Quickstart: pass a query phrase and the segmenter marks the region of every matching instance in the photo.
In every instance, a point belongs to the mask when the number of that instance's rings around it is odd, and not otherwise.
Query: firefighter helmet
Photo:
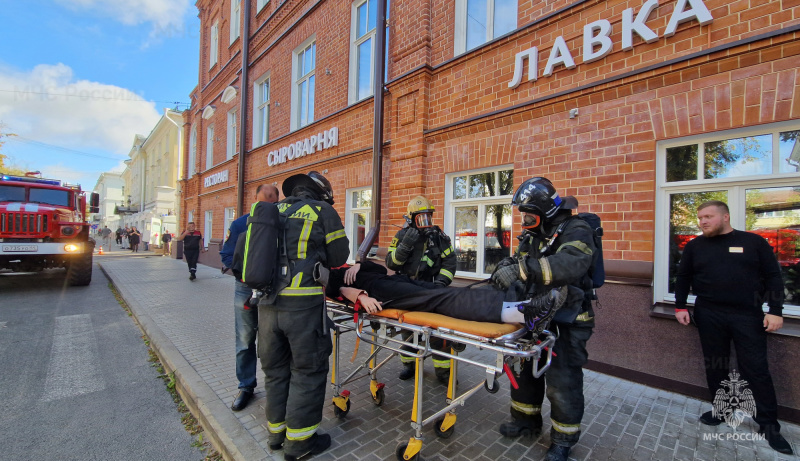
[[[431,201],[423,196],[415,196],[409,203],[407,209],[408,215],[414,223],[417,228],[427,228],[433,226],[432,215],[435,209]]]
[[[512,200],[512,205],[518,207],[521,212],[531,213],[539,215],[543,219],[548,219],[553,217],[560,209],[573,209],[577,208],[578,204],[577,200],[571,196],[561,198],[552,184],[548,179],[540,177],[535,177],[525,181],[516,191]]]
[[[288,197],[292,195],[295,188],[301,186],[310,189],[319,195],[320,199],[332,205],[334,204],[334,198],[331,184],[323,175],[315,171],[311,171],[307,174],[297,174],[289,177],[283,182],[282,189],[284,196]]]

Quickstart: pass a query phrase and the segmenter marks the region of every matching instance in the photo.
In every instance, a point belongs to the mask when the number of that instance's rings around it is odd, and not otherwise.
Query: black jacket
[[[450,285],[455,274],[457,262],[455,252],[452,247],[450,238],[437,226],[427,235],[421,231],[411,254],[406,259],[402,259],[397,253],[397,247],[402,240],[408,230],[407,226],[397,232],[389,247],[389,251],[386,257],[386,265],[397,273],[405,275],[413,279],[428,282],[441,282],[446,286]]]

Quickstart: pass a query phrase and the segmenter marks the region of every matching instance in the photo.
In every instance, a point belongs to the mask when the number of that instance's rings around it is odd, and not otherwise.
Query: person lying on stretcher
[[[537,333],[542,331],[565,301],[567,292],[566,287],[550,289],[524,301],[519,301],[523,286],[512,286],[506,292],[490,286],[478,288],[437,288],[433,283],[417,281],[402,275],[388,275],[387,269],[381,265],[366,261],[348,268],[344,267],[331,270],[326,288],[326,295],[333,299],[346,299],[354,303],[358,302],[367,313],[372,313],[388,308],[413,311],[432,312],[464,320],[495,323],[521,323]]]

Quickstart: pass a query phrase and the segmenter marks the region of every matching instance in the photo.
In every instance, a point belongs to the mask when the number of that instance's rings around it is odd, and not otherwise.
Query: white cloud
[[[121,87],[83,80],[76,80],[70,67],[64,64],[50,65],[43,64],[26,73],[0,68],[0,88],[11,91],[0,92],[0,120],[6,124],[9,131],[29,139],[78,150],[97,149],[119,155],[126,155],[132,146],[135,133],[148,134],[160,117],[154,103],[146,101],[132,91]]]
[[[190,6],[190,0],[56,0],[60,3],[75,10],[92,10],[104,15],[109,16],[126,25],[137,25],[145,23],[153,23],[153,33],[173,34],[175,30],[183,27],[183,18]]]

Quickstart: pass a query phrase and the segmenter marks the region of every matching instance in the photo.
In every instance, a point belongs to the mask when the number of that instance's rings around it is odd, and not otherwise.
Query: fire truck
[[[87,196],[78,185],[63,184],[58,180],[21,176],[0,175],[0,270],[10,270],[14,272],[29,272],[52,268],[66,268],[68,284],[75,286],[86,286],[92,281],[92,259],[95,242],[89,235],[90,226],[87,222]],[[89,213],[99,213],[99,195],[91,192]]]

